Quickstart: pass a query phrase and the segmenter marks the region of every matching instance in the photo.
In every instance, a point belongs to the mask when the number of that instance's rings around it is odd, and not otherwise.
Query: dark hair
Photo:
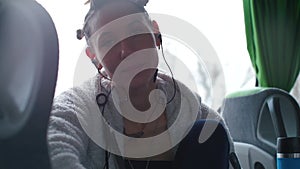
[[[84,21],[84,25],[82,29],[78,29],[76,33],[77,33],[77,39],[81,40],[84,36],[85,37],[87,41],[88,39],[91,35],[91,29],[90,24],[89,26],[91,20],[95,13],[103,7],[107,2],[112,1],[123,1],[121,0],[91,0],[90,3],[90,8],[88,12],[85,17]],[[132,2],[131,0],[126,0],[129,2],[131,2],[137,6],[140,11],[145,13],[148,17],[148,14],[143,6],[137,3]]]

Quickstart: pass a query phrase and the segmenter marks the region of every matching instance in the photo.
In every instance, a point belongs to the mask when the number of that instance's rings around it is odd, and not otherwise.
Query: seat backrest
[[[229,128],[235,144],[236,151],[243,169],[261,169],[265,168],[272,169],[276,169],[276,142],[278,137],[283,136],[300,136],[300,116],[299,105],[293,97],[288,93],[282,90],[275,88],[255,88],[255,89],[233,93],[227,96],[223,102],[222,111],[222,115]]]
[[[49,158],[47,148],[47,127],[53,99],[56,83],[58,67],[58,39],[56,29],[50,16],[43,7],[33,0],[0,0],[0,50],[1,54],[0,61],[0,159],[0,168],[7,169],[16,168],[41,168],[45,169],[50,168]]]

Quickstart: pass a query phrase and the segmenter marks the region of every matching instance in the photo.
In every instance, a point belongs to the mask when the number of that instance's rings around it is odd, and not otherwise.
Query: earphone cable
[[[176,81],[175,81],[173,73],[167,61],[166,60],[164,53],[163,46],[161,42],[161,47],[162,53],[163,58],[171,74],[171,76],[173,83],[174,90],[173,95],[169,101],[166,103],[168,104],[172,102],[172,101],[175,97],[176,93]],[[162,40],[160,40],[161,41],[162,43]]]

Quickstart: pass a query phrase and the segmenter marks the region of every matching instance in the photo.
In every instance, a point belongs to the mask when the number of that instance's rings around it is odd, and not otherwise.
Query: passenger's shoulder
[[[90,100],[88,99],[94,96],[96,89],[96,85],[97,78],[95,77],[89,79],[80,85],[76,86],[74,86],[63,92],[55,97],[53,101],[53,106],[65,105],[74,104],[84,104],[81,102],[83,102]]]

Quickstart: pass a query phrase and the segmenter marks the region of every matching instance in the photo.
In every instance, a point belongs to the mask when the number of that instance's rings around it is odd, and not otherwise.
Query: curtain
[[[247,43],[247,47],[251,60],[252,64],[255,70],[259,86],[264,87],[276,87],[284,90],[288,92],[291,90],[296,80],[300,70],[300,0],[244,0],[244,13]]]

